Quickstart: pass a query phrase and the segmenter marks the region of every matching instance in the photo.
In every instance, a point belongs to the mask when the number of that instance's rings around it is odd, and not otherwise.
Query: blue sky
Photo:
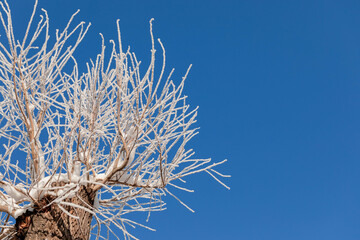
[[[148,62],[150,52],[149,19],[155,17],[154,34],[162,40],[167,51],[167,72],[175,67],[178,80],[184,74],[189,64],[193,64],[185,90],[193,107],[200,106],[198,121],[200,133],[191,143],[199,158],[211,157],[216,161],[229,159],[227,164],[219,168],[221,172],[231,174],[232,178],[224,181],[233,188],[229,192],[205,174],[188,178],[188,186],[195,189],[195,193],[180,193],[181,199],[196,210],[194,215],[169,196],[167,211],[152,215],[149,225],[157,229],[156,233],[136,228],[133,233],[142,239],[208,239],[275,240],[360,239],[360,193],[359,189],[360,151],[360,1],[304,0],[293,1],[191,0],[132,1],[112,0],[40,0],[40,6],[48,11],[53,29],[63,27],[73,12],[82,9],[77,19],[92,23],[91,29],[76,55],[86,61],[98,53],[100,42],[99,31],[108,39],[116,37],[116,19],[120,19],[124,46],[130,45],[139,58]],[[21,32],[30,14],[33,0],[12,2],[16,31]]]

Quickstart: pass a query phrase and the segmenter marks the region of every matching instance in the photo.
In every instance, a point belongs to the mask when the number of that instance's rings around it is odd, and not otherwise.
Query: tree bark
[[[15,230],[16,230],[16,234],[13,240],[88,240],[90,236],[92,216],[90,213],[81,209],[62,205],[68,212],[80,219],[76,219],[70,216],[60,209],[58,205],[52,204],[48,207],[43,208],[54,199],[50,196],[46,196],[41,201],[40,206],[35,206],[34,211],[28,211],[16,219]],[[65,200],[66,202],[70,202],[82,206],[88,205],[93,206],[96,193],[90,187],[81,186],[80,189],[74,197]]]

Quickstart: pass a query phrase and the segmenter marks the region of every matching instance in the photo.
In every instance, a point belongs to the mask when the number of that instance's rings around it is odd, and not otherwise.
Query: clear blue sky
[[[220,167],[221,172],[233,175],[225,181],[233,188],[227,191],[205,174],[188,179],[188,186],[195,189],[195,193],[179,193],[182,199],[197,211],[193,215],[169,196],[167,211],[152,215],[149,225],[157,229],[156,233],[136,228],[133,233],[142,239],[184,239],[295,240],[360,240],[360,147],[360,1],[285,0],[281,1],[203,0],[182,1],[166,0],[159,1],[133,0],[40,0],[40,6],[48,10],[53,29],[63,27],[70,15],[78,9],[82,9],[77,19],[92,22],[91,29],[76,55],[86,60],[98,53],[100,41],[99,31],[108,39],[116,37],[115,19],[121,19],[122,34],[125,46],[130,45],[140,59],[148,61],[150,45],[148,20],[155,17],[154,28],[155,36],[161,38],[167,50],[168,73],[174,66],[179,80],[190,63],[194,65],[187,81],[186,92],[193,107],[200,105],[198,124],[201,128],[200,133],[191,143],[199,158],[211,157],[216,161],[229,159],[227,165]],[[11,1],[19,33],[29,17],[32,1]]]

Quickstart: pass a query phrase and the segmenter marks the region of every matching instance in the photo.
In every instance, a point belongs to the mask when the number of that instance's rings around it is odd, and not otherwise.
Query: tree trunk
[[[44,208],[54,198],[50,196],[47,196],[42,199],[41,206],[35,206],[34,211],[28,211],[16,219],[15,229],[16,233],[14,240],[88,240],[90,235],[92,216],[90,213],[78,208],[61,205],[71,214],[80,218],[76,219],[70,216],[60,209],[58,205],[53,204],[48,207]],[[75,196],[64,201],[73,203],[82,206],[88,205],[93,206],[96,193],[89,188],[82,186]]]

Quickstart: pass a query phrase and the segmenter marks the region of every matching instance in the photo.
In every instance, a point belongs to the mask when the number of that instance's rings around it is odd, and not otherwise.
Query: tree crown
[[[73,53],[84,38],[90,26],[82,22],[72,27],[76,12],[62,31],[56,31],[55,35],[50,34],[49,19],[46,11],[42,9],[42,15],[37,24],[33,24],[37,7],[36,2],[23,39],[19,40],[14,36],[10,7],[6,1],[0,3],[1,8],[0,19],[6,34],[6,41],[0,42],[0,137],[3,144],[0,157],[0,210],[3,214],[0,223],[3,229],[2,233],[11,233],[8,220],[10,215],[15,219],[35,207],[42,208],[55,204],[72,218],[79,219],[76,215],[68,211],[68,207],[79,208],[91,213],[94,218],[94,235],[100,237],[101,226],[121,228],[125,238],[136,238],[125,229],[127,225],[142,225],[126,218],[126,214],[140,211],[149,213],[165,209],[164,195],[168,194],[178,199],[180,203],[190,209],[168,189],[172,187],[187,191],[191,191],[179,185],[186,176],[204,171],[225,186],[215,175],[225,177],[213,168],[225,162],[211,163],[210,159],[194,159],[194,150],[186,148],[186,144],[197,134],[197,128],[192,127],[196,121],[197,109],[190,108],[183,93],[184,83],[191,66],[178,86],[171,80],[173,71],[165,78],[165,49],[159,38],[158,43],[162,51],[162,62],[159,73],[155,74],[155,43],[150,20],[151,56],[150,64],[143,75],[139,74],[141,63],[129,49],[124,51],[121,42],[119,22],[117,22],[118,40],[110,42],[110,55],[105,54],[105,42],[102,36],[101,51],[94,60],[88,63],[86,72],[79,73],[78,60],[74,58]],[[94,205],[81,206],[64,200],[74,197],[82,186],[92,189],[96,194]],[[50,202],[41,201],[47,196],[52,197]],[[50,45],[50,36],[54,38]]]

